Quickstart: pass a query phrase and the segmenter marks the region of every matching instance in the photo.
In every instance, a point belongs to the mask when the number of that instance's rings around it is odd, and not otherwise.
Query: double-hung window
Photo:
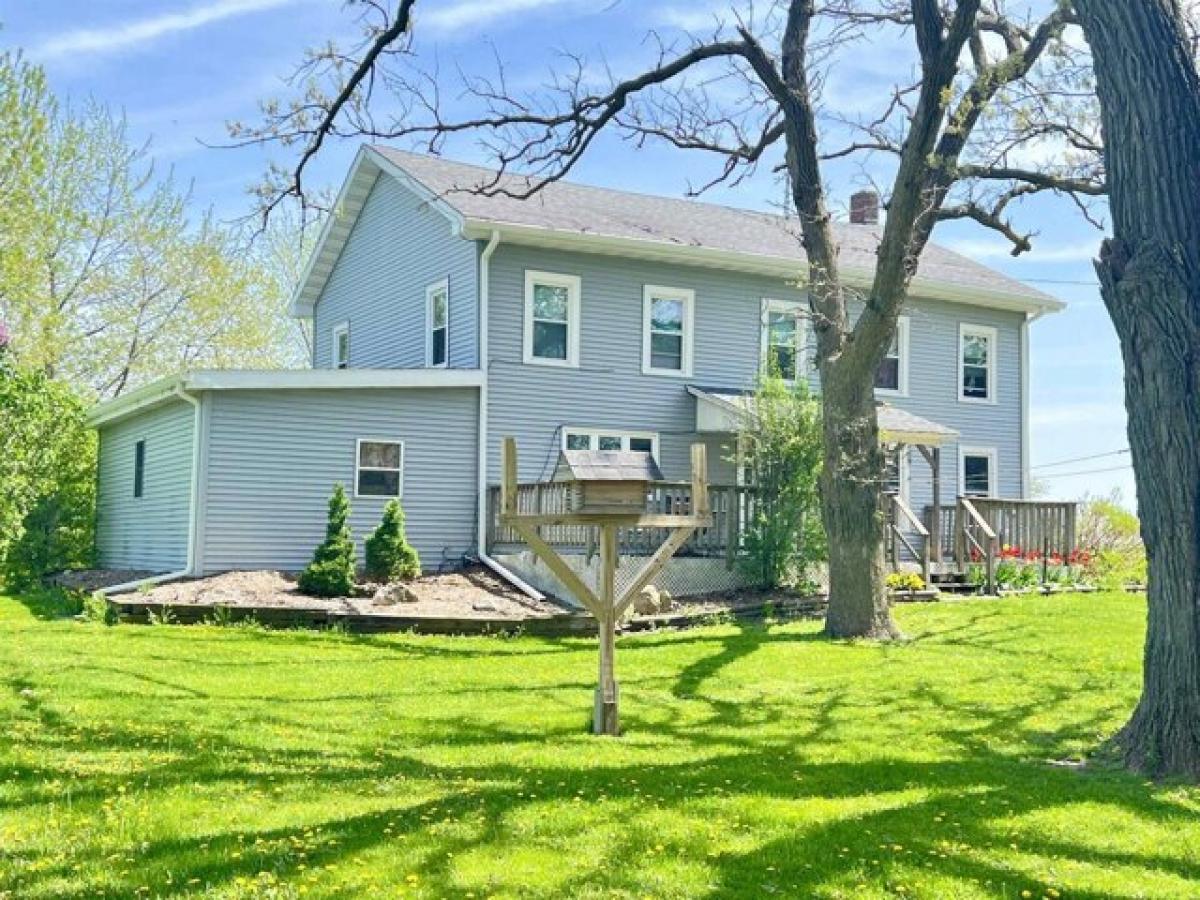
[[[960,327],[959,358],[959,400],[966,402],[996,403],[996,369],[997,333],[995,328],[962,323]]]
[[[448,279],[444,279],[429,286],[426,290],[427,324],[426,361],[428,367],[446,367],[448,356]]]
[[[683,289],[646,285],[644,289],[643,356],[643,374],[692,375],[694,291]]]
[[[358,439],[356,447],[355,496],[362,497],[400,498],[402,490],[403,443],[398,441],[369,439]]]
[[[658,434],[653,432],[629,432],[618,430],[568,427],[563,430],[562,444],[563,449],[578,450],[619,450],[651,453],[656,459],[658,455]]]
[[[762,343],[762,354],[764,374],[777,376],[788,382],[794,382],[803,370],[803,355],[804,330],[802,326],[801,304],[767,300],[764,304]]]
[[[527,270],[525,274],[525,310],[523,356],[525,363],[574,367],[579,366],[581,278],[575,276]]]
[[[875,388],[881,394],[897,396],[906,396],[908,392],[909,319],[906,315],[898,319],[895,333],[891,344],[876,373]]]
[[[966,497],[986,497],[995,496],[997,480],[997,456],[995,448],[960,447],[960,492]]]
[[[337,369],[345,369],[349,367],[350,351],[350,345],[349,322],[344,322],[333,326],[331,340],[331,354],[333,367]]]

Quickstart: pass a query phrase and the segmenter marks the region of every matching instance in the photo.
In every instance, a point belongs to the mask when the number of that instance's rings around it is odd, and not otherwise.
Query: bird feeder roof
[[[652,455],[647,452],[623,451],[562,450],[554,476],[555,481],[577,481],[581,482],[598,481],[634,481],[647,482],[663,480],[663,475]]]

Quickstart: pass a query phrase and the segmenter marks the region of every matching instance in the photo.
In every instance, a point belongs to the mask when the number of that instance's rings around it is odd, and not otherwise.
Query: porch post
[[[928,460],[932,470],[932,521],[930,530],[934,537],[932,559],[933,565],[941,567],[943,550],[942,544],[943,538],[941,528],[941,501],[940,446],[933,446]]]

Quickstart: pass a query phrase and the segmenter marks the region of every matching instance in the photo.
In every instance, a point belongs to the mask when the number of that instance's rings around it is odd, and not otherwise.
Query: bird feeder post
[[[684,515],[649,514],[646,508],[649,484],[662,476],[650,455],[617,451],[562,451],[555,481],[573,482],[576,506],[569,511],[553,513],[519,513],[517,474],[517,449],[514,439],[506,436],[502,445],[501,523],[513,528],[566,588],[596,618],[599,635],[599,672],[594,704],[593,729],[597,735],[619,735],[619,688],[615,676],[615,635],[617,623],[639,593],[656,577],[670,558],[698,528],[712,526],[708,497],[706,447],[700,443],[691,447],[692,508]],[[585,583],[538,531],[541,525],[589,525],[599,529],[600,565],[595,589]],[[622,527],[666,529],[671,533],[619,596],[616,591],[616,572],[618,565],[618,529]]]

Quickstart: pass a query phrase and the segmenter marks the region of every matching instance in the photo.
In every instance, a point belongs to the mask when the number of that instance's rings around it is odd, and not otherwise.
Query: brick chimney
[[[879,221],[880,199],[878,193],[872,190],[864,190],[852,194],[850,198],[850,220],[852,224],[867,225],[876,225]]]

